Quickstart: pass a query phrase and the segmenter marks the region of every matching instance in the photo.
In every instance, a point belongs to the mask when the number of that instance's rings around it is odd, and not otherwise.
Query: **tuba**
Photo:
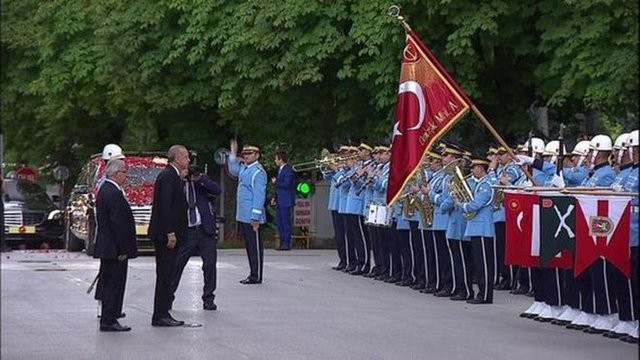
[[[448,174],[451,175],[448,185],[449,185],[450,196],[461,203],[473,201],[473,194],[466,181],[466,178],[463,174],[461,168],[465,161],[464,159],[457,159],[446,165],[443,170]],[[468,213],[462,213],[465,219],[469,220],[476,216],[476,212],[472,212]]]
[[[427,228],[433,225],[433,207],[431,203],[428,198],[424,200],[420,198],[419,193],[415,194],[411,192],[401,198],[403,205],[404,217],[410,218],[415,215],[415,211],[419,212],[421,219],[423,223]],[[417,174],[414,174],[414,185],[418,186],[418,181]],[[424,170],[421,166],[419,171],[424,174]]]

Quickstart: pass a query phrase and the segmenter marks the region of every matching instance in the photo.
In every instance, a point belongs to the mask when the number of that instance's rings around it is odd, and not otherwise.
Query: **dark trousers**
[[[501,282],[511,283],[512,279],[512,270],[509,265],[505,265],[504,261],[505,253],[505,222],[494,222],[495,236],[495,252],[496,266],[495,264],[496,272],[494,282],[495,286]]]
[[[250,269],[250,273],[248,277],[249,280],[261,282],[263,278],[263,261],[264,253],[262,233],[262,226],[259,227],[258,231],[254,231],[250,223],[238,222],[244,237],[245,247],[248,259]]]
[[[517,277],[518,287],[523,289],[530,290],[533,288],[531,281],[531,268],[527,267],[520,266],[517,270]]]
[[[160,240],[162,241],[155,240],[154,243],[156,266],[156,278],[154,298],[154,307],[152,319],[158,320],[169,315],[169,310],[171,306],[172,291],[171,290],[171,283],[176,260],[177,250],[181,245],[177,245],[177,247],[173,249],[169,249],[166,245],[166,239]]]
[[[494,248],[493,238],[483,237],[472,237],[472,251],[474,260],[474,264],[473,268],[478,282],[478,287],[479,289],[477,297],[478,298],[486,302],[492,302],[493,298],[493,292],[494,264],[495,260],[493,256],[493,246]]]
[[[591,279],[595,307],[594,309],[594,313],[600,315],[609,315],[617,312],[617,305],[615,297],[615,291],[613,286],[608,279],[608,274],[612,272],[614,266],[605,260],[601,259],[597,259],[587,270]]]
[[[99,282],[102,282],[102,299],[101,318],[100,323],[103,325],[111,325],[115,323],[118,317],[122,312],[123,301],[124,297],[127,274],[128,264],[128,260],[120,261],[113,259],[100,259],[100,266],[101,269]]]
[[[391,277],[398,279],[402,279],[402,261],[401,250],[400,241],[401,243],[400,234],[400,230],[396,230],[396,223],[394,222],[392,227],[389,232],[390,232],[389,241],[388,241],[390,253],[390,271]]]
[[[609,271],[607,273],[607,279],[614,289],[614,296],[616,300],[616,306],[618,310],[618,318],[623,321],[636,320],[633,316],[633,300],[632,279],[626,277],[616,266],[611,266]]]
[[[381,275],[391,276],[390,270],[391,254],[390,247],[390,243],[392,240],[392,233],[390,228],[386,227],[379,227],[377,229],[379,250],[378,250],[380,261],[378,269],[378,274]],[[378,260],[376,260],[376,264],[378,267]]]
[[[437,290],[446,290],[450,291],[454,288],[452,274],[452,264],[451,253],[448,242],[445,235],[446,235],[444,230],[435,230],[434,235],[436,242],[437,265],[439,272]]]
[[[375,265],[370,271],[377,276],[380,272],[380,265],[382,261],[381,259],[379,233],[380,228],[372,225],[365,225],[371,247],[371,251]]]
[[[291,248],[292,224],[292,215],[291,217],[293,207],[290,206],[286,207],[281,206],[277,206],[276,211],[276,219],[278,232],[280,239],[280,246],[282,247]]]
[[[217,259],[217,253],[215,235],[210,235],[205,232],[201,226],[187,228],[187,237],[178,250],[176,258],[176,263],[172,280],[172,294],[174,299],[183,271],[191,256],[199,254],[203,262],[202,268],[204,280],[203,293],[202,297],[203,301],[214,300],[215,294],[217,275],[216,267]]]
[[[454,279],[456,294],[462,295],[468,298],[472,298],[474,294],[473,287],[473,267],[472,246],[470,241],[454,240],[449,240],[454,266]]]
[[[426,270],[426,281],[427,279],[426,287],[436,289],[438,282],[438,267],[436,247],[434,232],[433,230],[423,230],[423,237],[425,245],[425,249],[427,254],[427,259],[425,268]]]
[[[534,296],[537,301],[541,301],[552,306],[559,306],[565,303],[563,297],[564,293],[563,289],[564,277],[564,270],[556,268],[538,268],[531,271],[536,271],[539,278],[537,290],[534,286]]]
[[[335,234],[336,248],[338,253],[339,261],[338,266],[342,267],[348,264],[347,258],[346,245],[346,236],[344,220],[341,213],[340,215],[336,209],[331,211]]]
[[[356,256],[356,262],[355,260],[356,269],[368,272],[370,267],[370,250],[363,220],[360,215],[351,214],[347,214],[347,220],[349,239],[353,244]]]
[[[412,254],[413,258],[415,283],[422,285],[426,284],[426,272],[425,268],[426,258],[426,252],[423,241],[421,229],[420,231],[419,226],[419,221],[409,221],[410,227],[410,242],[412,249]]]
[[[579,282],[574,276],[574,269],[565,269],[560,271],[564,272],[563,291],[563,305],[567,305],[575,309],[580,309],[581,307],[580,291]]]
[[[399,247],[402,266],[402,280],[404,281],[413,283],[415,280],[413,259],[411,243],[411,238],[410,230],[402,230],[398,230]]]
[[[580,298],[580,310],[589,313],[594,313],[595,305],[595,299],[593,295],[593,290],[591,278],[589,274],[588,270],[584,270],[575,280],[577,281],[579,290]]]
[[[356,249],[355,245],[357,241],[353,236],[350,229],[350,225],[349,214],[340,214],[340,215],[344,229],[345,248],[347,263],[349,269],[354,269],[358,266],[358,261]]]

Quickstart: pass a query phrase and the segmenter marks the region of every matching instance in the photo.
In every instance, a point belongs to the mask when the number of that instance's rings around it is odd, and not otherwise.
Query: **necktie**
[[[188,183],[187,181],[187,198],[189,207],[188,211],[189,219],[189,225],[191,226],[195,225],[197,220],[196,211],[196,207],[195,192],[193,187],[193,183],[189,181]]]

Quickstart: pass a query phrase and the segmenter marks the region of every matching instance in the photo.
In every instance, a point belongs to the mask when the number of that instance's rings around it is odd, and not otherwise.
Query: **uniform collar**
[[[609,166],[609,163],[605,161],[605,162],[599,164],[594,166],[593,171],[597,171],[597,170],[606,166]]]
[[[122,192],[123,190],[121,186],[112,180],[108,178],[106,178],[105,181],[110,183],[114,185],[118,190]]]

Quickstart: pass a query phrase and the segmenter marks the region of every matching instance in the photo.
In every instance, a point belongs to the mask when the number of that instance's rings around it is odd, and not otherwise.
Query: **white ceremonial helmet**
[[[121,147],[116,144],[107,144],[103,149],[102,155],[102,159],[107,160],[107,161],[111,159],[121,159],[125,157],[122,151]]]
[[[637,147],[639,144],[639,130],[635,130],[631,132],[630,132],[625,144],[628,147]]]
[[[586,140],[582,140],[576,144],[571,154],[574,155],[578,155],[579,157],[578,163],[577,166],[581,166],[584,161],[586,158],[590,150],[590,141]]]
[[[595,167],[595,160],[599,151],[611,151],[613,147],[612,142],[610,137],[606,135],[601,134],[593,137],[590,141],[590,148],[592,152],[591,159],[591,168]]]
[[[559,141],[557,140],[551,140],[545,147],[545,149],[543,153],[543,156],[551,156],[551,162],[555,164],[558,154],[559,156]],[[567,154],[566,148],[563,144],[563,154]]]
[[[535,137],[534,136],[531,140],[532,149],[534,154],[540,154],[544,153],[545,148],[545,144],[543,140],[539,138]],[[523,151],[529,151],[529,141],[525,142],[525,143],[523,147]]]
[[[590,149],[590,141],[586,140],[582,140],[576,144],[571,154],[575,155],[586,156],[588,153]]]
[[[620,135],[619,135],[614,142],[613,147],[614,150],[617,150],[624,149],[626,143],[629,136],[629,133],[624,133]]]

